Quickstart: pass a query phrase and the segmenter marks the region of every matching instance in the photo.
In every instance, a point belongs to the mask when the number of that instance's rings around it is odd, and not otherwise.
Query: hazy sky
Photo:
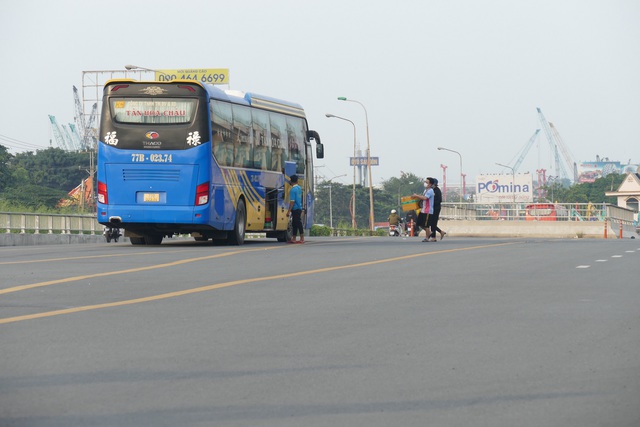
[[[537,106],[555,126],[576,162],[594,160],[596,156],[640,164],[640,0],[423,0],[399,1],[211,0],[172,1],[0,0],[0,94],[0,143],[15,152],[46,148],[53,137],[48,116],[54,115],[60,124],[74,122],[73,86],[82,87],[82,71],[123,69],[126,63],[157,69],[198,68],[230,68],[230,88],[295,101],[305,107],[310,128],[319,132],[327,155],[317,172],[326,178],[348,174],[335,180],[349,185],[352,179],[353,127],[349,122],[324,117],[327,112],[355,121],[359,146],[367,148],[364,108],[357,104],[336,100],[339,95],[362,102],[368,114],[371,155],[380,158],[380,166],[373,167],[373,183],[399,175],[401,171],[440,177],[445,163],[450,184],[459,182],[459,156],[436,149],[439,145],[461,153],[468,184],[479,174],[509,172],[494,163],[512,163],[539,125]],[[537,144],[532,148],[518,172],[547,168],[549,176],[555,174],[547,140],[542,132]]]

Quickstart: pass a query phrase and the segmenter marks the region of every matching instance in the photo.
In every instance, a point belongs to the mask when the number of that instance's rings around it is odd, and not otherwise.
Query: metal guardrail
[[[638,213],[632,210],[608,204],[576,203],[511,203],[489,204],[463,203],[443,203],[440,219],[451,220],[483,220],[522,221],[602,221],[609,220],[620,221],[625,224],[637,226],[638,220]]]
[[[614,221],[638,227],[638,212],[608,204],[595,205],[590,203],[575,204],[545,203],[511,203],[489,204],[463,203],[443,203],[440,220],[467,220],[490,221],[496,220],[511,221]],[[102,234],[103,226],[97,222],[96,215],[19,213],[0,212],[0,233],[65,234]],[[342,235],[351,235],[354,230],[343,230],[345,234],[340,234],[340,229],[333,232]],[[370,235],[376,233],[366,230],[360,230],[359,235]],[[549,216],[553,212],[553,219]]]
[[[98,222],[95,216],[91,214],[87,215],[46,214],[30,213],[16,213],[0,212],[0,232],[8,233],[55,234],[89,234],[91,235],[102,234],[103,227]]]

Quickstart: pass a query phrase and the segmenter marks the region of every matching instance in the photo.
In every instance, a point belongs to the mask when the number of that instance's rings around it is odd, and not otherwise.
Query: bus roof
[[[222,90],[212,85],[205,85],[212,99],[217,99],[243,105],[248,105],[253,107],[301,117],[305,117],[304,111],[301,105],[299,104],[249,92],[244,92],[236,90]]]

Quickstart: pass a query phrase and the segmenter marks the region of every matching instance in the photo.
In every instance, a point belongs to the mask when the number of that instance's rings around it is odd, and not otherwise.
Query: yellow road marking
[[[230,252],[202,257],[186,259],[163,264],[155,264],[150,266],[134,268],[124,270],[120,270],[66,278],[13,287],[4,289],[0,289],[0,295],[29,289],[63,283],[71,282],[93,278],[137,272],[145,271],[153,269],[170,267],[183,264],[217,258],[224,257],[241,253],[274,249],[275,248],[264,248],[244,250]]]
[[[414,254],[385,259],[338,266],[328,267],[312,270],[281,274],[270,276],[244,279],[200,287],[122,301],[91,305],[52,311],[0,319],[0,324],[4,324],[35,319],[112,307],[116,307],[166,299],[219,289],[237,285],[316,274],[339,270],[356,268],[432,255],[472,250],[515,244],[516,242],[485,245]],[[231,253],[205,257],[197,259],[179,261],[161,266],[178,265],[197,260],[208,259],[233,254],[245,251],[236,251]],[[130,270],[137,271],[145,270],[158,267],[156,266]],[[82,277],[93,277],[109,275],[109,273],[102,274]]]
[[[121,254],[100,255],[71,257],[57,258],[51,258],[36,260],[12,261],[0,262],[0,265],[25,264],[31,263],[52,262],[83,259],[102,258],[113,257],[130,256],[133,254],[127,253],[119,253]],[[146,255],[151,254],[160,253],[156,251],[154,252],[136,252],[135,255]],[[172,252],[178,252],[177,250]]]

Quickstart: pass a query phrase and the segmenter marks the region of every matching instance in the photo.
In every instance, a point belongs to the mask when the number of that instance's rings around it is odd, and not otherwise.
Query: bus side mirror
[[[319,160],[320,159],[324,158],[324,149],[323,145],[320,140],[319,134],[315,131],[311,130],[307,130],[307,140],[314,139],[316,143],[316,156]]]

